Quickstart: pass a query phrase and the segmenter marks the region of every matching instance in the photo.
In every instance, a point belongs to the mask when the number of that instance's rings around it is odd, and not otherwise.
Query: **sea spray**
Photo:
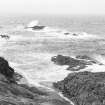
[[[30,28],[35,26],[38,25],[39,21],[38,20],[34,20],[30,22],[27,26],[27,27],[31,27]]]

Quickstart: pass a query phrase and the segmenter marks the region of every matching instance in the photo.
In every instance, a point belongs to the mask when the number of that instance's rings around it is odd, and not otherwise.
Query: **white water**
[[[38,25],[39,21],[38,23],[38,20],[34,20],[30,22],[27,26],[28,27],[33,27],[37,25]]]

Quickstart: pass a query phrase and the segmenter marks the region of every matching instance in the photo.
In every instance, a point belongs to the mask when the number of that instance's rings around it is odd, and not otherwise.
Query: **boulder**
[[[78,36],[78,34],[76,33],[71,34],[74,36]]]

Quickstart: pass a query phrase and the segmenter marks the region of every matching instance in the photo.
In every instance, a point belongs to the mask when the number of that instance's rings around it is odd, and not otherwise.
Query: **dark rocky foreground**
[[[90,57],[86,55],[77,55],[75,58],[67,56],[59,55],[56,56],[52,57],[51,60],[51,62],[52,60],[55,64],[63,66],[64,65],[68,65],[68,66],[67,70],[76,71],[81,70],[79,69],[84,69],[85,68],[89,65],[96,64],[101,65],[103,65]]]
[[[65,79],[56,83],[54,83],[54,87],[59,90],[63,93],[65,97],[69,98],[75,105],[105,105],[105,72],[100,72],[94,73],[86,71],[85,72],[73,73],[69,74]]]
[[[67,102],[58,95],[57,96],[56,92],[51,92],[46,90],[46,91],[42,89],[37,88],[33,86],[29,86],[28,84],[19,84],[19,82],[23,77],[24,79],[24,77],[14,71],[14,69],[9,66],[8,62],[4,58],[0,57],[0,105],[69,105],[71,104]]]

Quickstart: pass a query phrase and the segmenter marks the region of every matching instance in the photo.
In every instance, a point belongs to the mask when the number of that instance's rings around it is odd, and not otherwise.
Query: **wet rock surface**
[[[14,69],[9,66],[8,61],[3,58],[4,57],[0,57],[0,73],[5,76],[6,79],[7,77],[7,80],[12,82],[13,80],[13,76],[15,73],[14,74]]]
[[[84,71],[86,72],[73,73],[69,74],[65,79],[56,83],[54,83],[54,87],[60,91],[76,105],[105,105],[105,72],[99,72],[95,73]]]
[[[45,28],[45,26],[35,26],[31,28],[34,30],[41,30]]]
[[[0,34],[0,37],[5,39],[9,39],[11,37],[5,34]]]
[[[69,32],[65,32],[64,35],[70,35],[70,33]]]
[[[71,104],[67,102],[63,99],[57,94],[56,93],[56,92],[45,91],[42,89],[35,87],[31,85],[31,87],[28,83],[26,84],[21,84],[17,83],[22,79],[20,78],[24,78],[23,76],[17,73],[16,73],[14,69],[10,67],[8,61],[1,57],[0,58],[0,105],[64,105],[62,104],[66,105],[70,105]]]
[[[86,68],[88,65],[97,64],[102,64],[94,60],[90,57],[89,57],[86,55],[77,55],[75,58],[67,56],[59,55],[53,57],[52,56],[51,61],[58,65],[64,66],[62,65],[68,65],[67,71],[68,70],[74,71],[78,71],[78,70]]]

